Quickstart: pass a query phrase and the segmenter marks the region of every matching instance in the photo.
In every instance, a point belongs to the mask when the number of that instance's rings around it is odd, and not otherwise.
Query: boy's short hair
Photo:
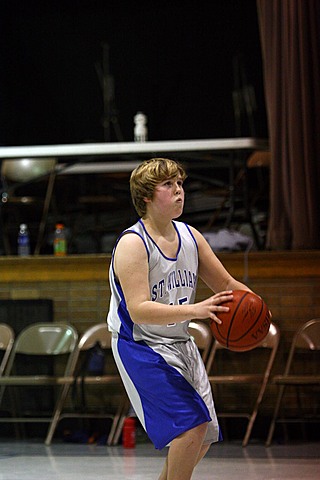
[[[146,206],[145,198],[152,199],[154,192],[156,186],[164,180],[180,176],[183,182],[187,175],[181,164],[173,160],[165,158],[153,158],[143,162],[133,170],[130,179],[130,188],[132,200],[135,208],[139,216],[142,217],[145,215],[147,207]]]

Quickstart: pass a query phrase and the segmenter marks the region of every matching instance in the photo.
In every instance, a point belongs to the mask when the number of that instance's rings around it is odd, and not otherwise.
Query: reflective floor
[[[139,444],[133,449],[125,449],[121,446],[113,447],[90,445],[82,445],[67,443],[53,443],[50,447],[46,447],[41,440],[36,440],[22,442],[1,440],[0,445],[0,480],[106,480],[157,480],[167,451],[158,451],[149,443]],[[208,454],[197,467],[193,476],[193,480],[234,480],[267,480],[289,479],[294,480],[320,479],[320,443],[305,443],[290,445],[277,445],[267,448],[260,444],[242,448],[240,443],[234,442],[222,442],[211,447]]]

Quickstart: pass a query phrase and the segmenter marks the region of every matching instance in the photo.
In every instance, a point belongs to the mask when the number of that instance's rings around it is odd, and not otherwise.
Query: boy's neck
[[[148,217],[142,219],[146,229],[151,236],[155,235],[158,236],[162,236],[164,237],[171,236],[174,232],[175,234],[175,230],[173,226],[172,220],[167,220],[162,222],[162,221],[158,219],[155,222],[153,218]]]

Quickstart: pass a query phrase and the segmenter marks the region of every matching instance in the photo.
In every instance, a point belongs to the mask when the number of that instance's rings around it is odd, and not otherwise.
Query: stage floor
[[[166,450],[159,452],[149,443],[138,444],[135,449],[125,450],[121,446],[113,447],[80,445],[65,443],[53,443],[50,447],[46,447],[41,441],[9,442],[0,439],[0,480],[33,480],[37,478],[45,480],[127,480],[157,480],[166,454]],[[211,479],[220,480],[279,480],[297,480],[318,479],[320,470],[320,443],[306,443],[287,445],[274,445],[268,449],[261,445],[253,445],[243,448],[236,442],[222,442],[211,447],[208,454],[197,467],[193,476],[193,480],[207,480]]]

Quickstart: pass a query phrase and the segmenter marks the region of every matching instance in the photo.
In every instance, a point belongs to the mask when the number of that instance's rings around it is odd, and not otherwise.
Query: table
[[[58,171],[63,168],[63,173],[95,173],[106,171],[127,171],[133,167],[130,159],[137,159],[139,155],[149,154],[149,156],[159,156],[162,154],[171,154],[176,157],[186,154],[191,154],[195,158],[202,158],[205,153],[216,153],[220,152],[231,153],[248,152],[256,150],[266,150],[268,147],[268,141],[264,139],[249,138],[204,139],[161,141],[150,141],[141,143],[135,142],[121,142],[99,143],[26,146],[22,146],[0,147],[0,159],[34,158],[53,157],[60,158],[67,162],[71,160],[73,163],[75,158],[86,157],[127,158],[129,162],[117,161],[113,165],[108,162],[104,165],[102,163],[86,162],[82,160],[67,168],[58,165]]]
[[[187,161],[191,161],[196,164],[201,162],[214,167],[222,162],[229,172],[229,186],[230,208],[228,219],[228,223],[230,223],[235,211],[235,165],[238,161],[246,174],[246,159],[249,153],[258,150],[268,150],[268,143],[266,139],[249,137],[245,138],[203,139],[136,142],[120,142],[52,145],[0,147],[0,159],[39,158],[53,157],[58,159],[55,174],[84,174],[110,172],[131,172],[142,159],[158,156],[167,156],[178,160],[182,158]],[[257,241],[257,235],[252,222],[248,203],[247,178],[244,174],[244,184],[243,197],[247,220],[250,222],[254,235]],[[224,155],[223,159],[218,155]]]

